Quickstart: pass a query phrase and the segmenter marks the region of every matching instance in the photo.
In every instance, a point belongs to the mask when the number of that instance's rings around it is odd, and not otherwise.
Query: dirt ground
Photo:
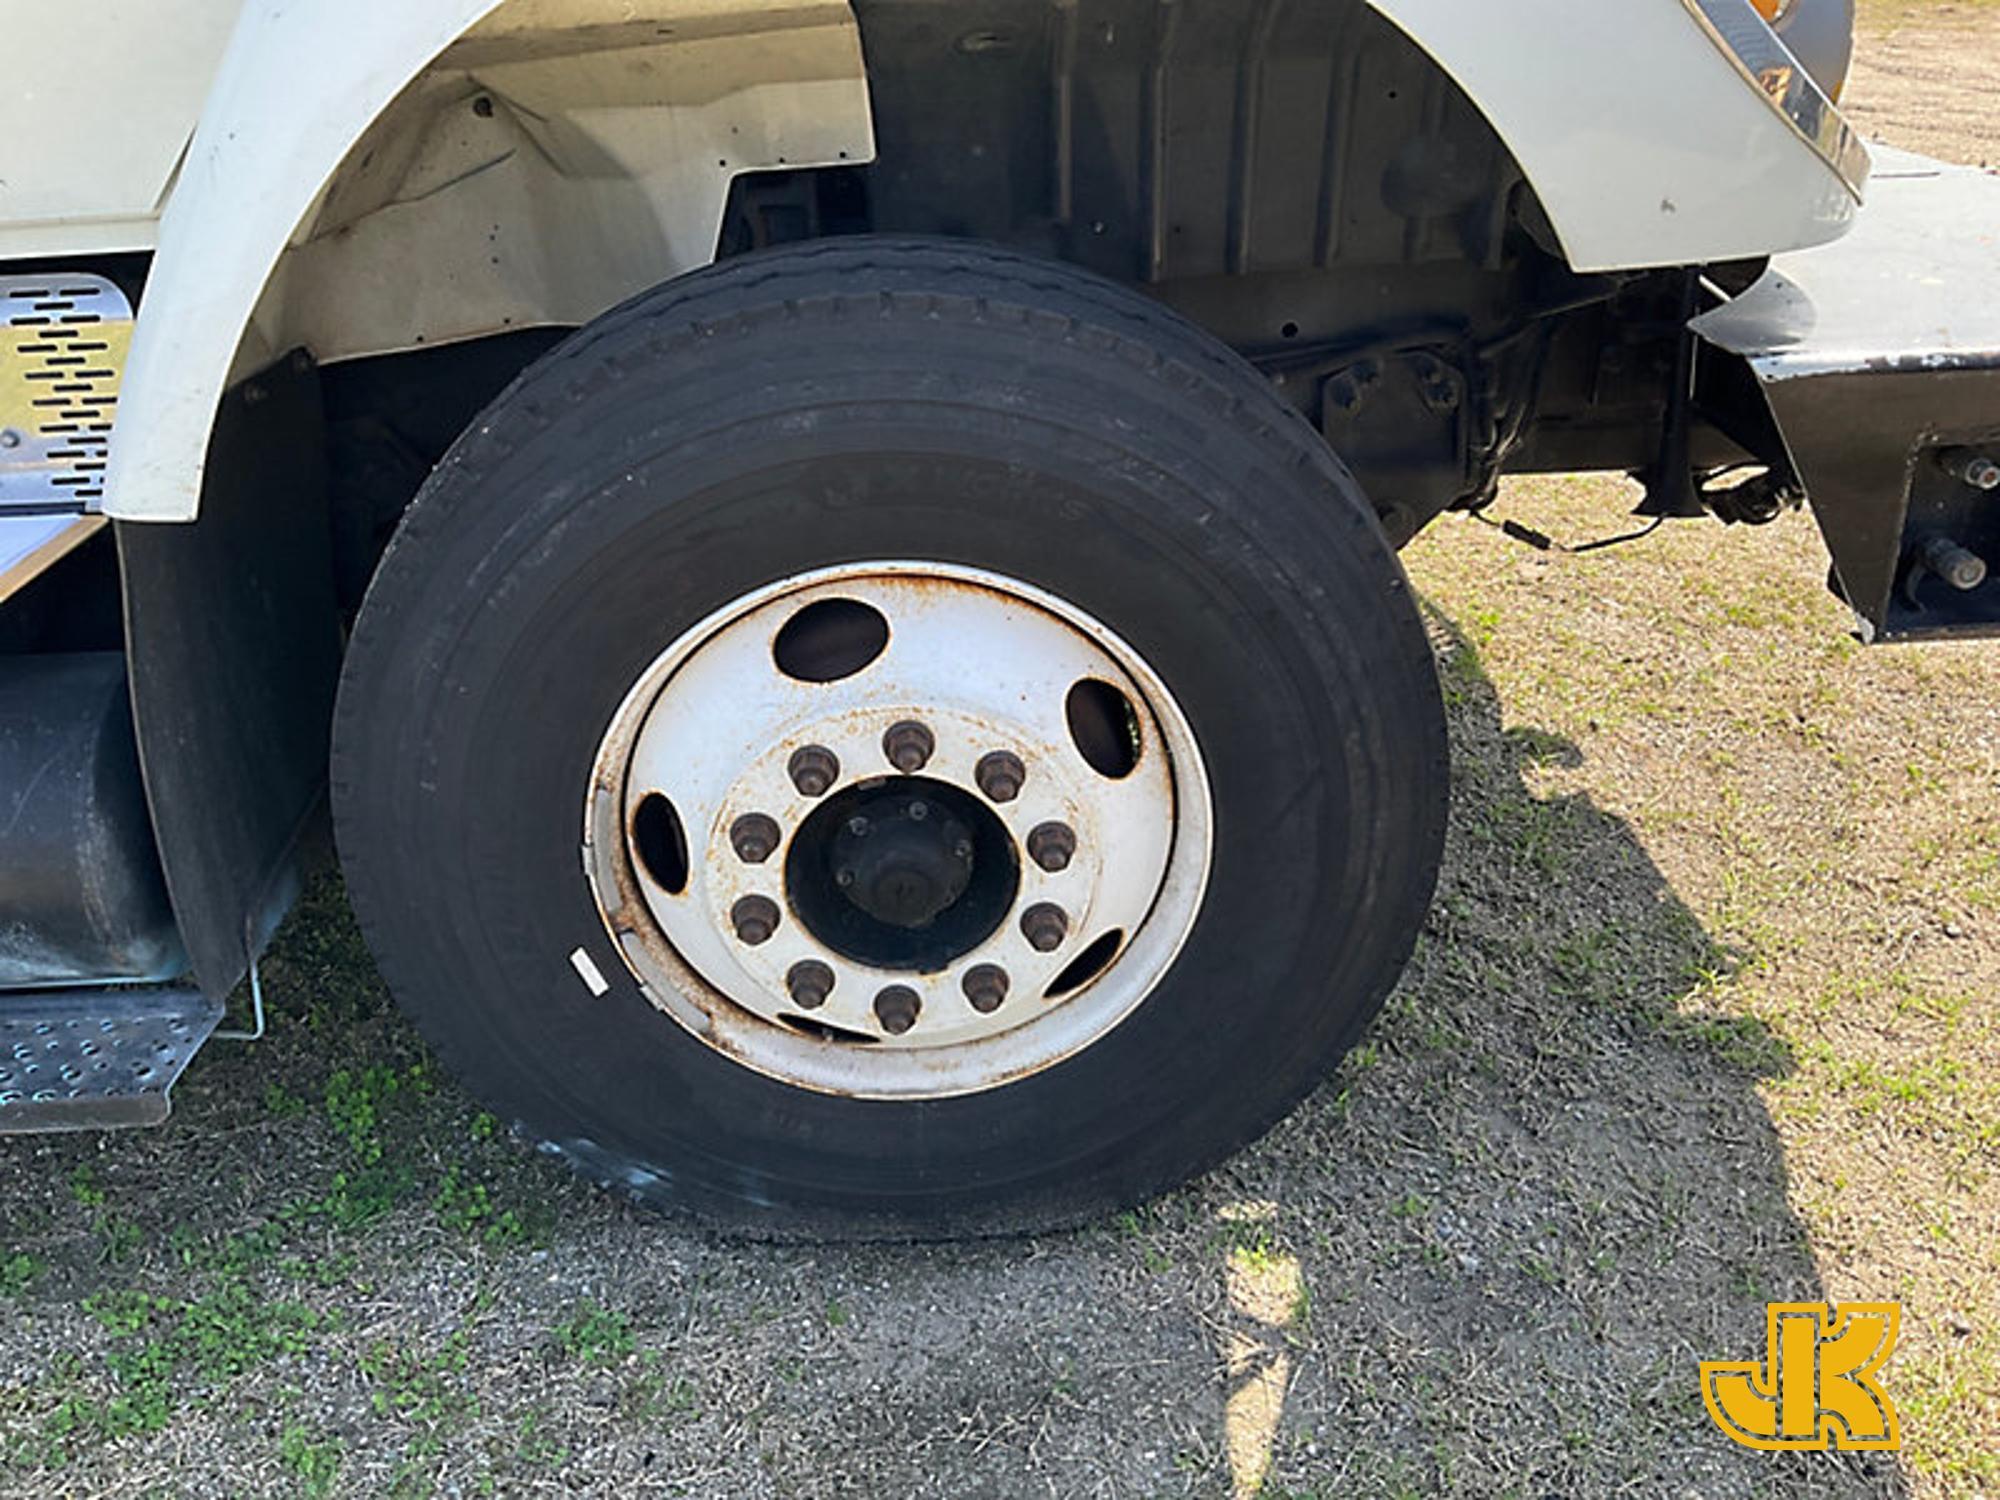
[[[1436,622],[1457,748],[1453,830],[1441,894],[1410,972],[1366,1044],[1289,1123],[1224,1170],[1148,1209],[1045,1240],[906,1248],[750,1247],[716,1241],[593,1193],[507,1139],[434,1068],[385,1000],[332,882],[316,887],[271,961],[272,1037],[198,1058],[159,1133],[0,1142],[0,1491],[12,1496],[642,1494],[730,1497],[1609,1496],[1980,1496],[2000,1493],[2000,666],[1994,647],[1863,650],[1849,640],[1811,523],[1796,516],[1760,532],[1693,524],[1590,558],[1538,555],[1464,519],[1438,524],[1408,555]],[[1729,1444],[1701,1411],[1696,1362],[1759,1356],[1767,1300],[1901,1298],[1905,1332],[1885,1376],[1908,1438],[1902,1455],[1757,1455]],[[2000,10],[1895,4],[1874,9],[1850,102],[1864,127],[1958,160],[2000,159]],[[1502,512],[1573,540],[1618,529],[1626,496],[1608,480],[1518,484]]]
[[[2000,169],[2000,89],[1993,85],[2000,68],[2000,5],[1988,0],[1861,0],[1864,32],[1843,106],[1869,136],[1947,160]]]

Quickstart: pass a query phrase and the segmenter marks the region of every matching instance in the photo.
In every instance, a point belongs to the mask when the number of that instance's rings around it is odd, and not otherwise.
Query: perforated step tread
[[[117,399],[134,326],[132,310],[124,292],[104,277],[69,271],[48,274],[0,276],[0,515],[68,514],[95,509],[101,500]]]
[[[222,1007],[193,988],[0,992],[0,1134],[158,1125],[169,1116],[171,1088],[221,1019]]]

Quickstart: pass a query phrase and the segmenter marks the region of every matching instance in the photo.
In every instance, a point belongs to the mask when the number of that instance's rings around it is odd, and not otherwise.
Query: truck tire
[[[849,238],[732,261],[666,285],[600,318],[531,368],[474,423],[413,502],[366,597],[344,670],[332,756],[338,837],[354,906],[388,983],[444,1059],[492,1109],[593,1179],[730,1230],[766,1236],[922,1237],[1019,1231],[1075,1221],[1175,1185],[1265,1132],[1327,1072],[1378,1009],[1414,944],[1439,863],[1449,775],[1441,698],[1420,610],[1363,494],[1319,438],[1230,350],[1142,297],[1067,267],[962,244]]]

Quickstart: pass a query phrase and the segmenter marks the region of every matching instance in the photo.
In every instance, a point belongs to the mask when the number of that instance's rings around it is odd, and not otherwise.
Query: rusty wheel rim
[[[1141,1005],[1173,963],[1199,911],[1210,868],[1213,810],[1198,743],[1164,682],[1127,642],[1075,606],[1013,579],[939,563],[881,562],[825,570],[747,595],[702,621],[667,647],[628,692],[599,748],[584,811],[584,868],[607,928],[648,1001],[708,1046],[773,1078],[821,1092],[880,1098],[935,1098],[992,1088],[1051,1066],[1099,1040]]]

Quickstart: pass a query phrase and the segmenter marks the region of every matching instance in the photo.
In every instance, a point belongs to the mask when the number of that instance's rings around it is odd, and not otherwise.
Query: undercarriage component
[[[1448,349],[1419,348],[1364,357],[1334,371],[1321,386],[1320,425],[1330,447],[1348,462],[1376,499],[1378,515],[1392,542],[1400,548],[1437,514],[1479,491],[1480,483],[1473,476],[1479,443],[1475,432],[1489,388],[1472,382]]]
[[[1768,469],[1740,478],[1729,470],[1704,479],[1697,489],[1705,509],[1725,525],[1768,525],[1789,509],[1795,509],[1805,501],[1786,469]]]
[[[159,1125],[169,1116],[171,1088],[222,1017],[223,1006],[189,987],[120,990],[84,989],[38,991],[0,995],[0,1134]]]
[[[1692,325],[1710,343],[1747,361],[1761,386],[1832,555],[1834,588],[1856,612],[1864,639],[1885,640],[2000,634],[2000,580],[1989,576],[2000,559],[2000,505],[1988,480],[2000,485],[2000,179],[1883,148],[1869,205],[1852,234],[1836,245],[1778,258],[1753,289]]]
[[[1942,533],[1933,533],[1923,540],[1908,564],[1904,586],[1905,598],[1915,607],[1922,607],[1920,586],[1927,576],[1933,576],[1957,592],[1970,592],[1979,588],[1985,581],[1989,571],[1985,560],[1957,543],[1953,538]]]
[[[162,979],[180,973],[184,962],[161,878],[138,772],[123,658],[112,652],[0,655],[0,914],[0,991],[36,986]],[[12,1002],[0,993],[0,1015]]]

